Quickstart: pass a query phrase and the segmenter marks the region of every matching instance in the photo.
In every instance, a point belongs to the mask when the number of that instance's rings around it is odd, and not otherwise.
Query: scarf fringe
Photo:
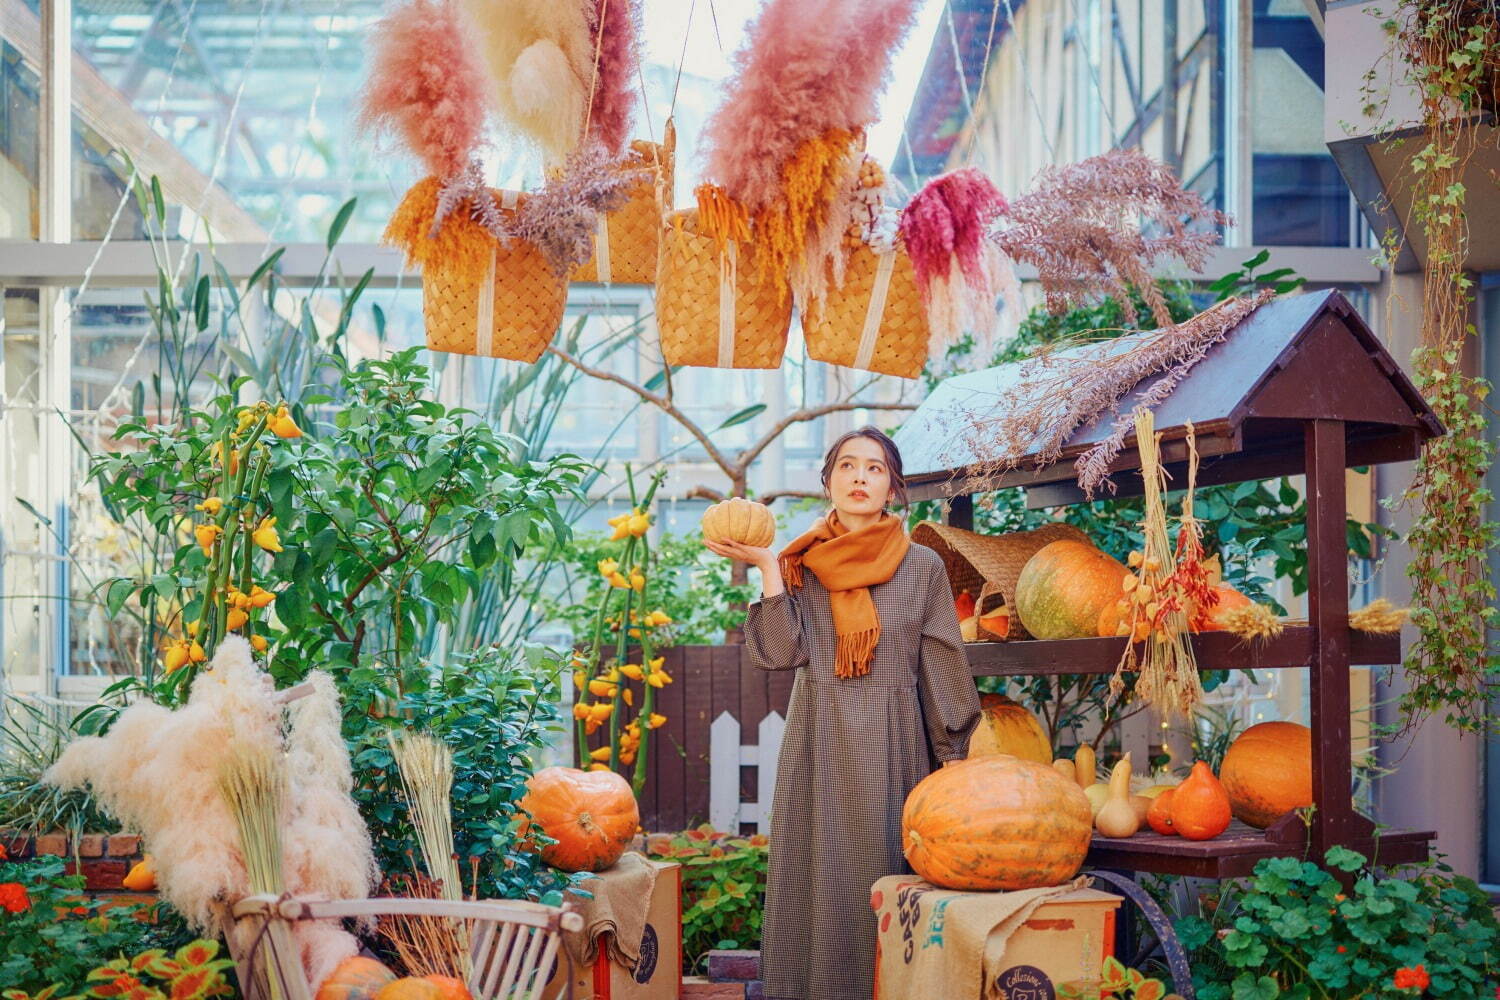
[[[802,557],[800,553],[795,555],[782,555],[779,559],[780,568],[785,586],[792,591],[800,590],[803,585],[803,572]]]
[[[861,676],[868,674],[880,633],[879,626],[836,637],[835,674],[842,679]]]

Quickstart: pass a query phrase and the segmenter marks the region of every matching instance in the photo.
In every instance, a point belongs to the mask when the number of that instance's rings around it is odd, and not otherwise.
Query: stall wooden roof
[[[1347,464],[1356,466],[1416,458],[1424,441],[1443,428],[1413,385],[1348,301],[1335,289],[1280,297],[1247,316],[1189,372],[1170,397],[1154,408],[1156,425],[1163,434],[1163,457],[1170,475],[1185,461],[1185,424],[1193,423],[1201,464],[1198,484],[1205,485],[1294,474],[1303,471],[1303,422],[1312,419],[1345,421]],[[940,383],[897,434],[912,499],[961,495],[982,490],[1025,486],[1031,506],[1051,506],[1083,499],[1075,481],[1074,459],[1108,434],[1117,413],[1130,413],[1136,399],[1155,379],[1143,380],[1113,411],[1073,432],[1057,461],[1039,468],[1030,454],[1006,472],[978,477],[975,470],[992,466],[999,455],[987,453],[975,429],[1013,405],[1023,385],[1025,361],[952,377]],[[1138,458],[1132,437],[1112,467],[1118,495],[1139,494]],[[1065,351],[1127,351],[1150,333]]]

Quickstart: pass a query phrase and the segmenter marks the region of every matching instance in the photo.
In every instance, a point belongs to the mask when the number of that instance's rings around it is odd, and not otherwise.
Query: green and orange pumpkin
[[[1048,640],[1087,637],[1099,634],[1102,614],[1120,599],[1127,570],[1124,565],[1087,542],[1064,539],[1047,544],[1030,558],[1022,569],[1016,584],[1014,606],[1022,626],[1035,638]]]
[[[373,1000],[379,991],[397,978],[391,970],[375,959],[359,956],[344,959],[317,989],[316,1000]]]
[[[1286,813],[1313,805],[1311,732],[1308,727],[1291,722],[1273,721],[1253,725],[1238,736],[1227,751],[1221,765],[1219,778],[1228,796],[1234,816],[1250,826],[1264,829]]]
[[[968,757],[972,758],[997,754],[1007,754],[1049,765],[1052,760],[1051,746],[1046,731],[1036,716],[1023,706],[1002,694],[984,694],[980,697],[981,717],[970,739]]]
[[[628,782],[616,772],[604,770],[586,771],[565,767],[549,767],[538,771],[527,782],[528,791],[518,805],[531,818],[520,827],[523,837],[533,821],[554,843],[542,847],[540,854],[546,863],[568,872],[597,872],[614,866],[639,828],[639,807]]]
[[[1058,885],[1073,877],[1082,866],[1092,834],[1092,815],[1083,790],[1047,765],[1009,755],[1000,754],[969,759],[938,770],[919,782],[906,799],[902,817],[903,852],[915,872],[936,886],[963,891],[1015,890]]]

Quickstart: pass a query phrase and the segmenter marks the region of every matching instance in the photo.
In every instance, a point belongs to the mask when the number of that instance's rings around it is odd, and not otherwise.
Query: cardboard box
[[[605,949],[601,948],[593,966],[574,969],[572,1000],[679,1000],[682,976],[681,866],[677,863],[651,861],[658,870],[648,911],[639,964],[634,972],[610,961]],[[543,992],[543,1000],[563,1000],[569,996],[566,978],[569,963],[561,957]]]
[[[1104,958],[1114,953],[1116,912],[1123,898],[1093,889],[1082,889],[1060,896],[1040,905],[1007,942],[1002,969],[983,995],[1001,1000],[1055,1000],[1062,984],[1098,982]],[[962,990],[950,989],[944,984],[933,984],[932,996],[952,1000],[971,1000]],[[875,998],[879,1000],[907,1000],[882,994],[878,975],[881,940],[877,939]]]

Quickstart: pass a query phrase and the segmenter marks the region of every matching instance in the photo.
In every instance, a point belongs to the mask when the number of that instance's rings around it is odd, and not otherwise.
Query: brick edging
[[[81,868],[87,892],[105,894],[124,894],[122,881],[132,866],[143,858],[141,838],[133,834],[83,833],[74,846],[67,831],[54,831],[33,836],[20,831],[0,829],[0,841],[12,861],[19,861],[41,856],[57,856],[67,859],[66,872],[74,875]]]

